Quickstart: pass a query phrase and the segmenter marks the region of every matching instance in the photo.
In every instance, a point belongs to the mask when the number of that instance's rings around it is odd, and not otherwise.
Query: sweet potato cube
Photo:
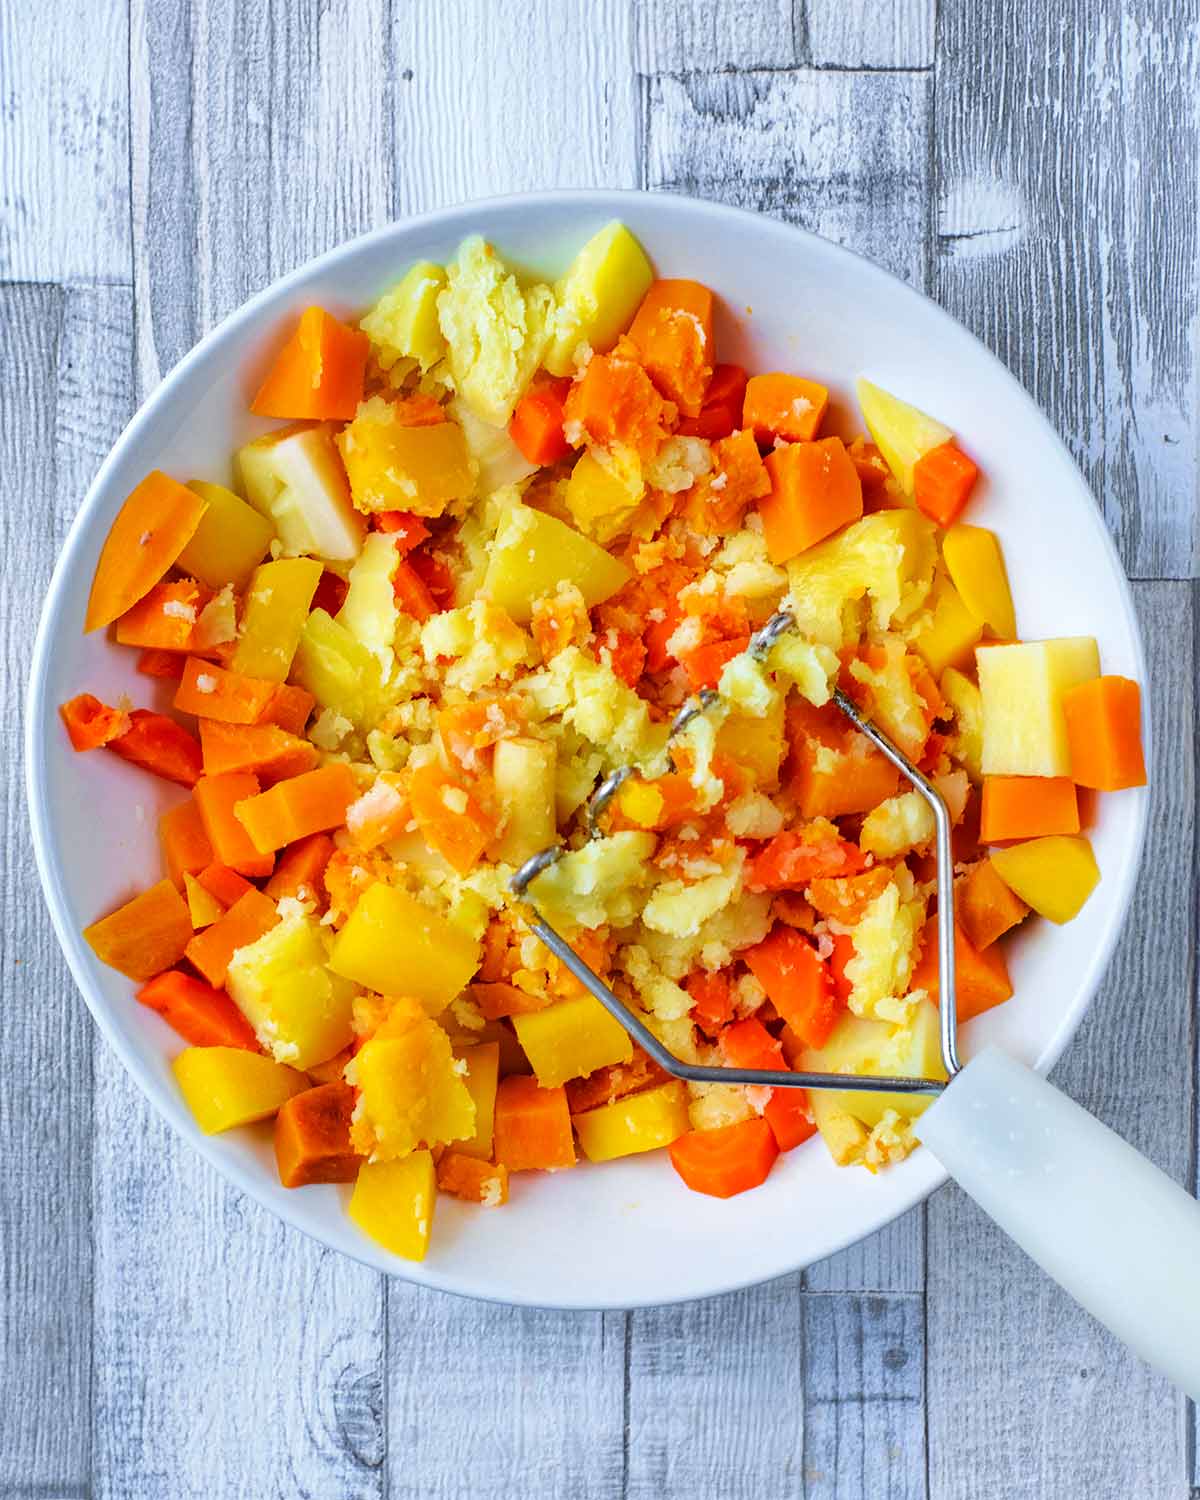
[[[346,1083],[332,1082],[292,1096],[280,1109],[275,1121],[274,1144],[280,1180],[283,1186],[290,1188],[319,1183],[352,1182],[357,1176],[363,1159],[354,1149],[350,1136],[350,1123],[355,1104],[355,1091]]]
[[[187,905],[171,880],[165,878],[107,916],[84,929],[83,936],[100,960],[134,980],[147,980],[178,962],[192,936],[192,927]]]

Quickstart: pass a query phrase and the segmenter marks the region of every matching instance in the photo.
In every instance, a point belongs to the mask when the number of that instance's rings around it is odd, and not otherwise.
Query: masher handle
[[[967,1193],[1070,1294],[1140,1356],[1169,1377],[1195,1400],[1200,1400],[1200,1203],[1115,1133],[1033,1071],[994,1048],[987,1048],[969,1062],[917,1122],[917,1133]]]

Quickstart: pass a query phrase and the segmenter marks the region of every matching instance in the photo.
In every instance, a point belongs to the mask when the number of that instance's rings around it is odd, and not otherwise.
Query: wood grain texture
[[[928,1203],[928,1406],[931,1500],[999,1500],[1019,1493],[1026,1500],[1081,1500],[1098,1495],[1138,1495],[1163,1500],[1187,1494],[1183,1446],[1182,1398],[1115,1341],[1033,1266],[956,1188],[947,1187]],[[1134,906],[1105,984],[1054,1078],[1065,1091],[1120,1132],[1179,1181],[1190,1176],[1194,1089],[1192,1022],[1196,917],[1192,865],[1195,818],[1193,600],[1190,584],[1138,584],[1136,596],[1147,647],[1155,746],[1149,840]]]
[[[1100,499],[1128,570],[1136,577],[1193,577],[1198,559],[1195,319],[1198,197],[1197,100],[1200,96],[1200,7],[1192,0],[1166,7],[1151,0],[1107,0],[1102,4],[1022,4],[1012,13],[962,0],[944,0],[939,9],[935,155],[938,204],[937,299],[975,330],[1017,373],[1066,438]]]
[[[623,1466],[624,1315],[567,1313],[496,1306],[422,1290],[397,1281],[390,1286],[387,1361],[390,1500],[464,1500],[471,1496],[520,1496],[524,1500],[569,1496],[573,1500],[609,1500],[622,1495]]]
[[[878,1232],[807,1269],[804,1274],[804,1290],[816,1292],[863,1291],[874,1292],[921,1292],[924,1285],[924,1205],[911,1210]]]
[[[935,0],[848,0],[806,0],[805,12],[806,61],[817,67],[884,69],[920,69],[932,66],[934,58]]]
[[[923,74],[795,72],[722,74],[650,80],[647,111],[647,185],[756,208],[857,249],[918,285],[925,276],[929,227],[928,132],[931,87]]]
[[[396,75],[394,212],[418,212],[475,197],[543,188],[637,186],[639,155],[639,94],[631,65],[631,18],[629,0],[590,0],[585,10],[553,0],[441,0],[435,4],[401,4],[395,10],[393,53]]]
[[[644,75],[790,67],[801,61],[796,42],[803,36],[803,6],[790,0],[683,0],[634,0],[635,18],[636,65]]]
[[[66,0],[61,4],[35,6],[28,0],[0,0],[0,280],[69,281],[79,279],[124,280],[128,278],[129,232],[127,97],[126,77],[127,7],[124,0]]]

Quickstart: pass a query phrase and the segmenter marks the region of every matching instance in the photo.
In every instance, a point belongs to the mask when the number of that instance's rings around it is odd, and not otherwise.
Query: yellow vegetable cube
[[[346,596],[335,622],[382,660],[390,661],[399,615],[393,584],[398,558],[394,539],[384,533],[374,532],[367,536],[360,554],[350,571]]]
[[[361,404],[354,419],[337,438],[355,506],[366,512],[398,509],[429,517],[440,516],[451,502],[469,497],[474,491],[476,475],[461,426],[448,421],[426,426],[402,425],[394,404],[379,396]]]
[[[276,530],[272,522],[223,485],[190,480],[188,487],[204,499],[208,507],[192,537],[177,560],[176,567],[215,590],[230,582],[238,591],[244,588],[255,568],[267,553]]]
[[[846,1014],[837,1024],[823,1048],[803,1051],[800,1064],[801,1070],[881,1076],[947,1078],[940,1047],[940,1015],[937,1007],[927,999],[919,1002],[912,1020],[906,1027]],[[818,1096],[871,1128],[878,1124],[887,1109],[914,1119],[932,1103],[933,1095],[878,1093],[850,1089],[845,1092],[814,1090],[810,1096],[814,1103]]]
[[[736,764],[749,772],[755,785],[762,790],[774,790],[779,784],[779,771],[785,750],[785,701],[782,694],[762,718],[733,712],[722,723],[716,738],[716,752],[731,759]]]
[[[809,1096],[813,1118],[835,1164],[839,1166],[848,1166],[860,1159],[868,1138],[868,1132],[862,1122],[847,1112],[841,1103],[842,1095],[834,1091],[812,1090]]]
[[[531,623],[533,601],[541,595],[554,594],[562,583],[577,585],[589,609],[617,592],[631,577],[629,570],[601,547],[559,519],[524,505],[512,505],[504,514],[497,531],[482,591],[520,625]]]
[[[586,449],[574,464],[565,493],[565,505],[580,530],[605,545],[629,530],[645,493],[645,487],[640,468],[634,455],[614,449],[601,457]]]
[[[556,304],[552,336],[544,356],[545,368],[559,377],[572,372],[575,351],[584,343],[597,353],[607,352],[630,323],[653,278],[652,268],[640,244],[623,224],[615,220],[606,225],[583,246],[555,288]]]
[[[556,793],[557,750],[554,742],[527,738],[500,740],[495,747],[493,762],[493,783],[496,801],[504,816],[501,834],[489,851],[489,857],[497,861],[518,865],[539,851],[555,843],[557,838]]]
[[[1037,642],[979,647],[977,659],[983,718],[982,768],[985,775],[1069,776],[1071,767],[1063,697],[1069,688],[1099,675],[1099,652],[1094,638],[1064,638]]]
[[[949,528],[942,541],[943,557],[951,578],[968,609],[1002,639],[1013,639],[1017,634],[1015,615],[1003,554],[997,537],[986,529],[959,523]]]
[[[445,356],[446,346],[438,321],[437,298],[447,281],[443,267],[428,261],[419,261],[410,268],[398,285],[383,295],[359,325],[370,339],[380,367],[387,372],[402,358],[415,359],[424,373]]]
[[[939,691],[944,701],[953,712],[953,733],[950,737],[947,746],[950,753],[968,772],[976,783],[982,780],[983,719],[981,694],[977,685],[957,669],[947,668],[939,680]]]
[[[389,704],[384,692],[379,658],[325,611],[318,609],[306,617],[296,650],[293,675],[295,682],[311,693],[322,708],[332,710],[360,730],[373,728]]]
[[[327,951],[320,926],[312,919],[299,915],[281,921],[261,938],[235,951],[227,969],[226,990],[254,1029],[260,1043],[277,1060],[304,1070],[328,1060],[352,1042],[352,1003],[357,987],[326,967]]]
[[[190,872],[183,872],[184,891],[192,926],[194,931],[199,931],[215,922],[225,912],[225,908]]]
[[[673,1080],[654,1088],[618,1099],[611,1103],[572,1117],[583,1153],[590,1161],[600,1162],[653,1150],[666,1146],[690,1129],[687,1091],[682,1081]]]
[[[240,634],[231,662],[233,670],[248,676],[279,682],[286,681],[305,624],[312,598],[321,580],[323,569],[320,562],[310,558],[294,558],[264,563],[255,570],[245,601]]]
[[[970,661],[972,652],[982,635],[982,622],[966,605],[959,592],[948,578],[942,577],[935,580],[931,597],[932,615],[930,621],[913,639],[913,644],[936,677],[949,667],[960,667]]]
[[[493,1150],[494,1118],[500,1066],[500,1044],[493,1041],[462,1048],[457,1055],[467,1068],[462,1078],[473,1102],[475,1111],[473,1135],[456,1141],[455,1150],[462,1154],[491,1161]]]
[[[911,497],[914,489],[913,467],[924,454],[952,440],[954,432],[923,412],[863,378],[856,381],[856,389],[865,420],[874,442],[906,494]]]
[[[547,1088],[557,1087],[570,1079],[585,1076],[599,1068],[633,1060],[632,1042],[624,1029],[592,995],[559,1001],[545,1010],[513,1017],[513,1026],[540,1085]]]
[[[1077,915],[1100,880],[1100,872],[1089,841],[1083,836],[1049,836],[991,851],[990,857],[997,874],[1031,908],[1058,924],[1065,923]]]
[[[257,439],[239,450],[237,462],[246,496],[253,507],[273,523],[287,556],[308,555],[333,560],[348,560],[357,556],[366,530],[361,516],[354,510],[345,474],[334,444],[335,424],[295,424]]]
[[[438,1013],[463,990],[479,966],[479,944],[464,931],[403,890],[377,882],[364,893],[334,942],[328,965],[335,972],[381,994],[414,996],[432,1013]]]
[[[408,1260],[419,1261],[426,1257],[436,1200],[436,1172],[431,1152],[419,1149],[403,1159],[365,1163],[360,1169],[347,1209],[349,1216],[365,1234],[391,1252]]]
[[[473,1137],[476,1123],[475,1104],[463,1076],[465,1068],[453,1055],[449,1038],[439,1025],[428,1017],[415,999],[401,998],[393,1001],[387,1017],[347,1066],[345,1077],[359,1089],[359,1101],[351,1126],[352,1143],[361,1154],[380,1160],[406,1156],[420,1145],[442,1144]]]
[[[273,1116],[288,1099],[312,1086],[306,1075],[255,1052],[236,1047],[188,1047],[173,1060],[172,1068],[185,1100],[204,1134],[212,1134]]]

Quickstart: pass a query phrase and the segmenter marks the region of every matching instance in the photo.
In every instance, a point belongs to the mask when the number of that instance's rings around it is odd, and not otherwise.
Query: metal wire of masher
[[[889,1092],[938,1095],[947,1081],[929,1078],[777,1071],[691,1064],[669,1050],[634,1011],[629,1008],[541,914],[531,900],[528,888],[534,880],[567,852],[562,843],[538,852],[521,865],[510,880],[510,891],[531,906],[527,919],[529,928],[667,1073],[691,1083],[729,1083],[774,1087]],[[957,1045],[953,884],[952,821],[947,805],[935,786],[838,688],[832,698],[841,712],[892,762],[928,805],[934,818],[938,900],[940,1048],[948,1082],[961,1068]],[[592,838],[600,834],[599,819],[627,779],[638,772],[637,766],[621,766],[603,779],[588,802],[587,825]],[[752,636],[747,651],[757,660],[764,661],[775,643],[796,625],[791,612],[781,608]],[[719,693],[706,688],[682,707],[669,728],[668,745],[696,718],[721,702]]]

